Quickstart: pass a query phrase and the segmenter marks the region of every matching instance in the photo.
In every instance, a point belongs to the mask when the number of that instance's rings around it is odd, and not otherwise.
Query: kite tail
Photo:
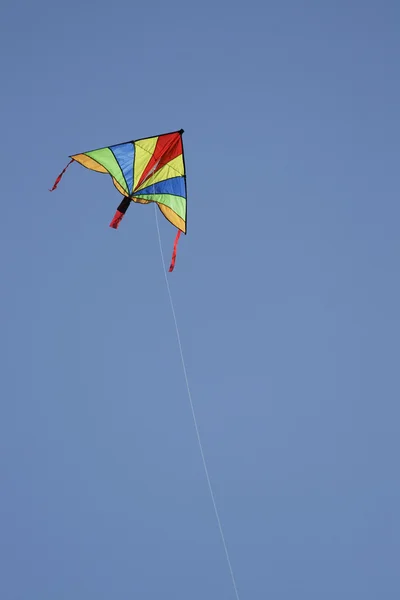
[[[176,259],[178,242],[181,234],[181,230],[178,230],[177,234],[175,238],[171,263],[169,268],[169,272],[171,272],[174,270]]]
[[[54,191],[57,187],[62,177],[69,166],[73,161],[75,159],[71,159],[70,161],[63,170],[58,176],[53,186],[49,191]]]
[[[109,226],[112,228],[117,229],[125,214],[129,206],[131,201],[129,197],[124,197],[119,206]]]

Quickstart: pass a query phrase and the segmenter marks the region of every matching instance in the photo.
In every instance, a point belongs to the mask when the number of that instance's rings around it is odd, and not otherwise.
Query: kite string
[[[157,211],[157,206],[154,202],[156,224],[161,257],[164,275],[176,332],[179,349],[184,376],[195,429],[201,456],[207,482],[214,510],[217,522],[231,577],[235,593],[236,600],[240,600],[232,566],[222,526],[215,498],[206,461],[200,434],[190,388],[183,351],[179,329],[168,278],[165,266],[165,261],[163,252],[159,225]]]

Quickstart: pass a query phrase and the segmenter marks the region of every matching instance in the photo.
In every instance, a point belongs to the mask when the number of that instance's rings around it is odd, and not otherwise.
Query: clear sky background
[[[250,1],[88,2],[7,2],[0,20],[2,225],[1,241],[0,592],[1,600],[189,600],[232,600],[234,595],[197,445],[160,258],[153,206],[131,206],[118,232],[107,227],[121,198],[109,178],[72,165],[54,194],[47,192],[72,153],[183,128],[188,182],[188,235],[181,238],[175,272],[169,276],[200,430],[241,600],[396,600],[400,597],[399,370],[399,199],[400,5],[398,1]],[[168,263],[176,230],[160,215],[161,236]]]

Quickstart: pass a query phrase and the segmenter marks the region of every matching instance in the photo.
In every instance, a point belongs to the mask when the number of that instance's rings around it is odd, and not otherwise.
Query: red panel
[[[135,189],[138,189],[154,168],[156,166],[155,172],[160,169],[166,164],[183,153],[182,142],[180,133],[174,133],[165,135],[159,137],[153,155],[149,161]]]

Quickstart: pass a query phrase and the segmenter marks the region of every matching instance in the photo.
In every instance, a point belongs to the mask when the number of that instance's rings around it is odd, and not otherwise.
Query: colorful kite
[[[187,204],[186,177],[182,138],[183,130],[123,143],[70,156],[71,160],[57,178],[51,191],[55,190],[69,165],[74,161],[91,170],[110,175],[116,188],[124,196],[109,226],[117,229],[131,202],[143,204],[155,202],[167,220],[173,224],[178,230],[175,240],[170,272],[174,269],[178,241],[182,231],[186,235]]]

